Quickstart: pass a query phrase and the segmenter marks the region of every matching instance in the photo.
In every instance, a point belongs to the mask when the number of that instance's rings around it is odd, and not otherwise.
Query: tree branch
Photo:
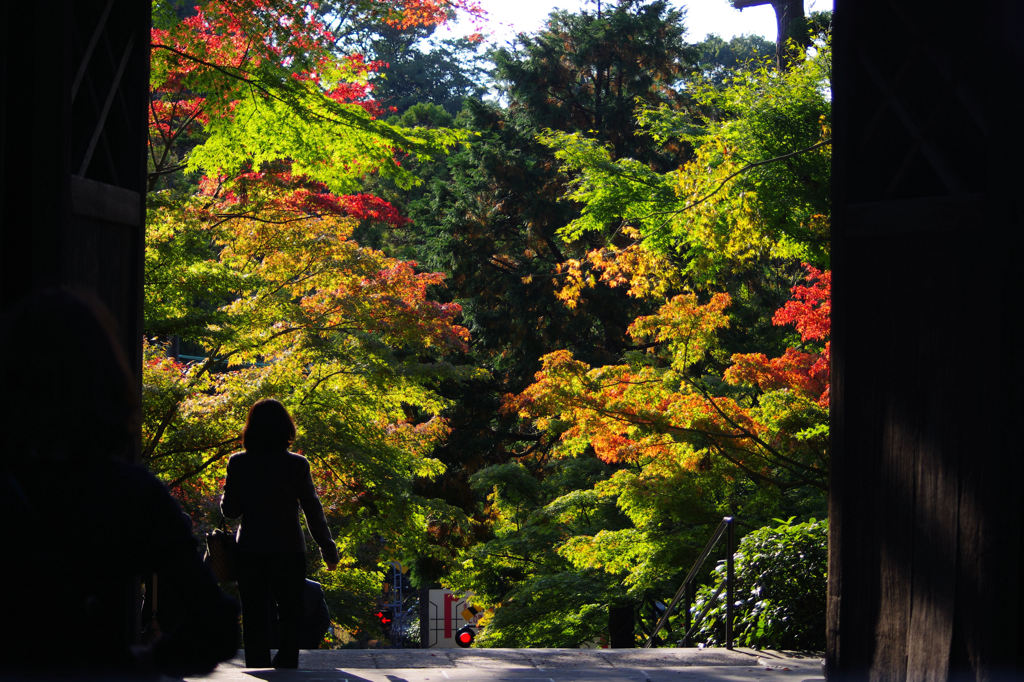
[[[829,138],[807,147],[765,160],[750,163],[731,174],[721,181],[721,183],[712,191],[700,198],[678,210],[667,212],[669,214],[679,214],[687,211],[705,202],[720,192],[731,180],[744,173],[757,167],[784,160],[831,144],[832,140]]]
[[[225,450],[210,457],[200,465],[194,469],[180,476],[167,484],[169,488],[173,488],[203,471],[216,461],[231,453],[231,450]]]
[[[206,360],[197,372],[191,379],[185,389],[185,394],[178,400],[166,411],[155,433],[141,453],[141,460],[148,461],[152,458],[156,448],[166,430],[177,414],[182,400],[191,388],[197,383],[199,378],[209,371],[213,364],[215,355],[219,348],[217,347],[211,352]]]

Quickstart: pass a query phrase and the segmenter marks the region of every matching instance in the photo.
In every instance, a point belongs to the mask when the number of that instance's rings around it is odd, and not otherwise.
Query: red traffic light
[[[393,621],[390,610],[386,611],[383,610],[376,612],[375,616],[376,616],[382,625],[388,625]]]
[[[475,631],[471,626],[467,625],[460,628],[457,632],[455,638],[456,644],[461,647],[466,648],[470,647],[475,638]]]

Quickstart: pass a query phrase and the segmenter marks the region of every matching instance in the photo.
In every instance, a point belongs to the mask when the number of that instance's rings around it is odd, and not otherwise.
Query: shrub
[[[797,524],[791,519],[776,526],[767,526],[751,532],[742,539],[735,554],[735,591],[734,630],[735,644],[754,648],[819,652],[825,649],[826,574],[827,566],[827,521],[813,520]],[[693,641],[710,646],[724,645],[725,589],[711,608],[693,637]],[[726,578],[726,564],[724,560],[714,569],[714,583],[699,589],[691,609],[693,616],[698,615]]]

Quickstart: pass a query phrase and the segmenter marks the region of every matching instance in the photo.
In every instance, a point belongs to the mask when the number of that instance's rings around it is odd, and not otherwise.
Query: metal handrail
[[[726,594],[726,648],[731,650],[733,645],[734,571],[734,558],[735,546],[733,517],[724,517],[695,563],[688,573],[652,632],[643,648],[650,648],[659,632],[664,626],[711,553],[724,534],[726,538],[727,553]],[[705,607],[684,636],[684,641],[697,628],[709,608]],[[721,591],[721,586],[710,601],[709,605],[718,597]]]

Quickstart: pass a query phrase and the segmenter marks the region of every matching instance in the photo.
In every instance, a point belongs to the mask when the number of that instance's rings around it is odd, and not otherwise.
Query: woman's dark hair
[[[278,401],[274,399],[264,399],[258,401],[250,408],[242,438],[244,447],[248,451],[262,452],[286,450],[296,436],[296,428],[286,408]]]
[[[0,321],[0,439],[5,450],[49,459],[74,460],[114,458],[133,459],[139,448],[140,420],[139,386],[116,336],[116,325],[105,306],[92,294],[65,288],[37,292],[12,307]]]

